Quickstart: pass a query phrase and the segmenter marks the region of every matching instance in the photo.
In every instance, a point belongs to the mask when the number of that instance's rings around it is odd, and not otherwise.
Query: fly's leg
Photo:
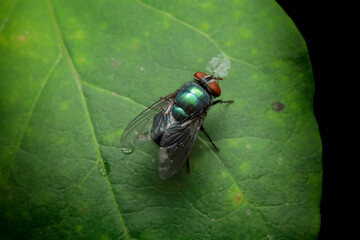
[[[214,147],[216,151],[220,151],[219,150],[212,140],[208,134],[205,130],[203,126],[201,125],[200,129],[206,136],[210,141],[211,143]]]
[[[216,151],[219,151],[218,147],[215,144],[212,140],[209,135],[206,131],[202,125],[201,125],[200,129],[206,136],[214,147]],[[213,102],[211,106],[212,106],[219,103],[232,103],[235,101],[233,100],[225,100],[227,101],[221,100],[217,100]],[[187,172],[190,173],[190,168],[189,157],[188,157],[186,162],[187,166]]]
[[[214,147],[216,151],[220,151],[219,150],[215,144],[212,140],[209,135],[206,131],[202,125],[201,125],[200,129],[206,136]],[[217,100],[213,102],[212,102],[211,106],[214,106],[215,104],[222,103],[232,103],[235,101],[233,100],[225,100],[227,101],[221,100]]]
[[[234,103],[234,100],[225,100],[227,101],[221,100],[217,100],[213,102],[211,106],[214,106],[215,104],[222,103]]]

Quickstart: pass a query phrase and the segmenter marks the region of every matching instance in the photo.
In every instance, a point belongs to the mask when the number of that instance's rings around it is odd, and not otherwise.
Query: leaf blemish
[[[285,104],[284,104],[279,101],[275,102],[274,101],[271,105],[272,109],[277,112],[283,111],[282,110],[285,108]]]
[[[236,195],[236,200],[237,202],[241,202],[242,200],[241,194],[239,191]]]
[[[116,57],[112,57],[111,60],[111,65],[114,67],[118,67],[122,64],[121,63],[120,59]]]
[[[223,54],[218,54],[217,56],[212,58],[206,67],[206,70],[209,72],[215,72],[216,74],[216,76],[222,77],[226,77],[228,74],[228,69],[230,69],[231,65],[230,60],[228,57]]]

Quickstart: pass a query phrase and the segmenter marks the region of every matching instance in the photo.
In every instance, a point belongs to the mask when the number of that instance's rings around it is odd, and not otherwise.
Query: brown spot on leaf
[[[242,200],[241,194],[239,191],[236,195],[236,200],[237,202],[241,202]]]
[[[282,110],[285,108],[285,104],[284,104],[279,101],[275,102],[274,101],[271,105],[272,109],[277,112],[283,111]]]
[[[25,41],[26,38],[25,35],[20,35],[19,38],[20,41]]]
[[[86,213],[87,211],[87,209],[83,207],[78,210],[78,211],[80,215],[82,215]]]
[[[111,61],[111,65],[114,67],[120,67],[122,63],[120,59],[116,57],[112,57]]]

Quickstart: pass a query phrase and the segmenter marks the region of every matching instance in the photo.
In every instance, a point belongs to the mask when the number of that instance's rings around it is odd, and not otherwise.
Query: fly
[[[203,127],[202,124],[207,114],[208,109],[218,103],[233,103],[233,100],[224,101],[220,100],[213,101],[213,99],[221,95],[221,90],[216,80],[222,80],[223,78],[201,72],[194,73],[194,80],[187,83],[180,89],[162,98],[140,113],[125,129],[121,139],[121,145],[124,153],[131,153],[134,147],[149,141],[153,141],[160,146],[159,152],[158,169],[161,180],[168,179],[179,171],[187,160],[187,168],[189,173],[189,157],[199,131],[201,129],[217,151],[219,150]]]

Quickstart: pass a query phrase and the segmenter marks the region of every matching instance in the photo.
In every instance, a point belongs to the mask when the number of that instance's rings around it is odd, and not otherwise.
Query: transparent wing
[[[174,102],[174,98],[178,92],[173,92],[175,93],[170,94],[156,102],[139,114],[136,118],[131,121],[124,131],[121,138],[120,143],[123,148],[132,148],[136,146],[152,140],[153,136],[152,131],[153,119],[158,113],[163,112],[166,114],[170,112],[173,106]]]
[[[169,178],[178,172],[186,161],[190,154],[197,137],[198,132],[205,117],[205,114],[197,117],[189,120],[181,124],[174,124],[167,129],[161,138],[159,154],[159,160],[158,169],[161,179],[165,179]]]

